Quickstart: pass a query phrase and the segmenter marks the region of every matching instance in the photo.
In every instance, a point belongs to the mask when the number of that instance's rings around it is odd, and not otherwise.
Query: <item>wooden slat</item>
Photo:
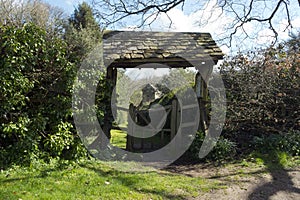
[[[129,109],[121,107],[117,107],[119,106],[115,107],[119,110],[129,112]]]
[[[195,126],[199,123],[197,122],[186,122],[188,123],[183,123],[181,124],[181,128],[192,127],[190,126]]]
[[[188,105],[182,106],[183,111],[185,109],[195,108],[198,107],[198,104],[192,104]]]

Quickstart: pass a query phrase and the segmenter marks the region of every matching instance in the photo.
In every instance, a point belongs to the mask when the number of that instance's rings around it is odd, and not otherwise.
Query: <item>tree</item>
[[[260,1],[253,0],[249,1],[233,0],[208,0],[206,1],[199,1],[193,5],[199,9],[205,10],[209,2],[210,3],[214,3],[213,8],[217,9],[221,9],[221,13],[219,17],[223,17],[223,14],[227,15],[231,18],[231,22],[227,28],[227,33],[223,35],[223,39],[229,39],[229,45],[231,45],[233,36],[237,35],[238,32],[242,32],[247,39],[251,37],[245,28],[246,25],[250,23],[257,27],[257,23],[264,25],[272,31],[275,39],[278,39],[278,28],[274,24],[275,18],[279,16],[287,21],[286,29],[292,28],[291,13],[295,8],[291,8],[289,0],[282,0],[270,1],[266,0]],[[187,0],[149,0],[129,1],[125,0],[111,1],[107,0],[103,1],[95,0],[92,2],[97,9],[96,14],[103,23],[107,26],[120,22],[124,19],[126,19],[131,16],[140,16],[139,27],[152,24],[162,13],[168,17],[168,12],[173,9],[181,6],[181,9],[184,10],[185,6],[188,2]],[[214,14],[214,10],[210,10],[212,16]],[[299,4],[298,10],[300,6],[300,0],[298,0]],[[172,21],[170,21],[171,26]]]
[[[47,30],[48,34],[55,35],[62,34],[63,30],[63,25],[65,18],[64,14],[62,10],[56,7],[54,7],[40,0],[22,0],[24,1],[16,0],[0,0],[0,24],[4,25],[8,25],[12,26],[21,27],[26,23],[33,23],[42,28]]]
[[[89,28],[100,31],[99,25],[94,18],[92,9],[86,2],[82,2],[74,11],[74,13],[69,20],[70,24],[75,28],[78,30],[83,29]]]
[[[102,35],[101,30],[99,25],[94,18],[92,8],[85,2],[79,4],[68,21],[69,22],[66,26],[66,30],[65,37],[68,44],[72,53],[71,57],[71,61],[80,62],[76,64],[79,65],[82,60],[96,45],[100,43]]]

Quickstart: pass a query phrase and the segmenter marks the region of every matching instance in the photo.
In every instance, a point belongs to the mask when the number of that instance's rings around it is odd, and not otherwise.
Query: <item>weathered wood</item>
[[[203,120],[202,118],[204,125],[204,130],[205,132],[208,128],[208,112],[209,114],[208,108],[208,104],[205,102],[208,102],[208,90],[207,83],[204,79],[200,80],[202,81],[202,99],[201,106],[202,108],[200,112],[202,112]]]
[[[175,137],[177,130],[177,111],[176,113],[177,109],[177,100],[173,100],[172,103],[171,119],[171,131],[170,140],[171,140]]]
[[[196,75],[195,80],[195,90],[198,100],[199,109],[200,113],[199,128],[197,129],[203,132],[204,132],[207,130],[208,126],[208,105],[207,107],[208,99],[208,90],[207,85],[208,77],[209,76],[205,77],[206,81],[204,79],[201,75],[202,74],[198,72]]]
[[[129,112],[129,109],[117,106],[117,109],[121,111]]]
[[[133,138],[132,136],[134,132],[134,128],[132,127],[134,127],[132,123],[135,123],[136,120],[135,107],[133,104],[130,104],[129,108],[129,112],[128,119],[130,116],[131,120],[128,120],[128,133],[130,134],[127,134],[126,149],[126,150],[131,151],[133,150]]]
[[[175,122],[177,129],[176,138],[177,138],[176,142],[176,146],[179,151],[181,150],[182,144],[182,132],[181,128],[182,118],[182,112],[181,108],[182,109],[180,104],[177,100],[176,113],[176,124]]]
[[[108,93],[107,105],[105,109],[103,130],[105,134],[109,141],[111,137],[111,133],[110,132],[113,126],[112,126],[114,119],[111,107],[110,105],[115,105],[115,102],[110,102],[116,98],[111,98],[116,96],[115,95],[114,91],[115,92],[114,88],[116,87],[117,75],[117,70],[116,68],[112,68],[108,67],[107,70],[106,78],[108,86],[108,91],[112,91]],[[105,141],[107,140],[103,140],[103,143],[101,144],[101,148],[106,148],[107,145]]]

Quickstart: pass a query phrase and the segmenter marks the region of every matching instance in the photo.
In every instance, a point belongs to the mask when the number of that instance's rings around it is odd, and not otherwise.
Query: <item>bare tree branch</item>
[[[245,30],[244,26],[249,23],[256,23],[267,24],[269,29],[273,32],[275,41],[276,42],[278,35],[278,29],[274,23],[275,16],[281,15],[282,18],[286,18],[287,22],[286,29],[292,28],[289,3],[289,0],[279,0],[273,1],[263,0],[259,1],[255,0],[246,1],[240,0],[218,0],[216,3],[216,7],[221,9],[221,15],[227,15],[233,18],[232,24],[228,25],[230,34],[229,34],[222,39],[229,39],[229,46],[231,46],[233,38],[237,33],[241,31],[249,38],[251,37]],[[164,14],[168,16],[168,12],[178,6],[183,10],[186,0],[140,0],[136,1],[130,0],[93,0],[93,6],[95,9],[95,13],[104,27],[106,27],[122,21],[130,16],[140,16],[140,23],[138,27],[146,25],[150,25],[157,19],[160,14]],[[205,5],[198,9],[203,11],[208,4],[215,1],[213,0],[207,0]],[[212,11],[210,19],[214,14]],[[299,6],[300,8],[300,0],[298,0]],[[170,17],[170,24],[172,24]]]

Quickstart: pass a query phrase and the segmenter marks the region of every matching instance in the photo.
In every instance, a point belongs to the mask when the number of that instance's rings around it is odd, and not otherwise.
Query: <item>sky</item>
[[[273,39],[271,36],[273,32],[265,26],[261,27],[260,24],[247,24],[244,28],[252,39],[245,39],[241,32],[237,32],[236,36],[232,42],[232,46],[228,47],[228,41],[218,41],[221,37],[228,33],[227,27],[231,25],[233,20],[232,16],[222,13],[222,9],[220,7],[216,7],[216,0],[212,0],[207,5],[204,1],[198,0],[186,0],[184,8],[180,7],[175,8],[168,12],[168,17],[164,15],[159,16],[153,24],[149,27],[137,28],[136,18],[126,19],[126,25],[114,25],[113,27],[109,27],[110,29],[129,30],[164,31],[191,32],[209,32],[225,54],[233,55],[240,51],[243,52],[257,48],[261,48],[269,46]],[[291,22],[292,20],[293,30],[285,30],[287,22],[281,15],[274,19],[274,23],[279,31],[279,40],[287,40],[291,32],[300,32],[300,8],[297,0],[290,0]],[[71,15],[78,4],[84,0],[44,0],[53,6],[57,6],[63,9],[67,15]],[[147,74],[155,75],[164,74],[166,73],[159,70],[148,69],[150,70]],[[141,72],[134,70],[132,70],[133,75]],[[267,8],[272,8],[272,5],[266,5]],[[198,9],[203,7],[203,4],[206,9]],[[170,27],[170,19],[172,23]],[[274,2],[273,1],[265,1],[267,2]],[[91,0],[85,0],[88,2]]]
[[[159,16],[155,22],[149,27],[143,27],[142,30],[161,31],[196,32],[210,32],[214,38],[225,53],[229,54],[233,51],[245,51],[257,47],[263,47],[270,44],[273,38],[271,37],[272,32],[267,26],[262,27],[257,24],[248,24],[244,27],[245,31],[254,39],[245,39],[241,32],[237,32],[235,39],[230,47],[222,44],[228,44],[228,41],[222,41],[218,42],[224,35],[228,35],[228,31],[227,27],[232,23],[233,18],[227,14],[222,14],[221,8],[215,6],[216,4],[216,0],[210,1],[210,3],[205,5],[206,9],[204,10],[199,9],[199,4],[202,8],[204,1],[190,0],[186,0],[183,10],[179,7],[175,8],[168,12],[168,17],[164,15]],[[287,21],[280,16],[274,20],[278,30],[279,30],[279,39],[284,40],[288,40],[290,32],[300,32],[300,14],[298,14],[300,9],[297,0],[290,0],[291,19],[293,26],[293,30],[285,30]],[[84,0],[45,0],[52,5],[60,7],[69,15],[71,15],[78,4]],[[113,29],[130,30],[141,30],[137,28],[136,20],[126,19],[126,26],[117,26],[109,27]],[[272,7],[271,5],[267,5],[267,7]],[[170,28],[170,19],[172,23]],[[220,19],[219,15],[223,16]]]
[[[76,6],[84,0],[43,0],[46,2],[54,6],[56,6],[62,8],[68,15],[72,14]]]

